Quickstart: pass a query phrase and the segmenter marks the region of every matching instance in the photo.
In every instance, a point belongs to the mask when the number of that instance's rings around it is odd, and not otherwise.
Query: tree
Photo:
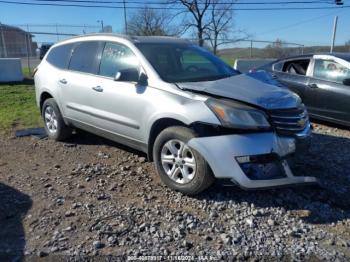
[[[185,14],[190,16],[190,20],[184,19],[183,23],[184,31],[186,31],[191,28],[195,29],[199,45],[204,47],[204,41],[208,40],[215,54],[217,52],[217,48],[220,44],[227,43],[226,39],[234,32],[232,31],[233,13],[232,8],[236,0],[226,0],[224,4],[218,0],[170,0],[169,3],[173,5],[177,5],[179,4],[185,7],[185,10],[177,14]]]
[[[168,3],[174,5],[181,4],[186,8],[185,12],[180,12],[180,14],[190,14],[191,18],[189,21],[184,20],[184,31],[190,28],[195,28],[197,32],[198,44],[203,47],[204,43],[204,34],[208,27],[210,23],[210,19],[209,19],[207,14],[209,10],[209,8],[212,4],[212,0],[181,0],[175,1],[177,0],[172,0]]]
[[[133,35],[152,36],[159,35],[163,36],[168,35],[175,35],[177,34],[171,25],[171,19],[169,15],[168,15],[166,11],[160,11],[152,9],[146,7],[139,10],[131,16],[128,22],[128,34]]]
[[[233,18],[233,9],[234,1],[223,4],[218,0],[212,0],[210,12],[210,22],[205,31],[206,38],[210,44],[214,54],[217,54],[218,47],[221,45],[247,39],[249,37],[247,33],[241,30],[237,31],[234,31]],[[242,37],[238,38],[232,36],[238,34]]]
[[[287,47],[284,41],[278,38],[277,38],[273,43],[266,46],[266,52],[265,52],[269,58],[278,58],[283,57],[288,55],[288,51],[286,47]]]

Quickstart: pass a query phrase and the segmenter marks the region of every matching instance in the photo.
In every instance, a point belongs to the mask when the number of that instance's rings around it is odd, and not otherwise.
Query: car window
[[[285,62],[279,62],[274,64],[273,65],[273,70],[276,71],[282,71],[284,63]]]
[[[104,48],[101,59],[99,70],[99,75],[110,77],[115,77],[117,72],[121,72],[129,70],[135,69],[139,72],[139,65],[137,57],[134,54],[129,48],[121,44],[107,42]],[[131,81],[131,79],[122,79],[125,81]]]
[[[82,42],[77,45],[74,49],[72,55],[69,65],[70,70],[94,74],[97,73],[98,55],[98,51],[102,42],[93,41],[95,42],[90,41],[92,42]]]
[[[294,60],[286,61],[283,66],[282,71],[290,74],[299,75],[306,75],[307,70],[310,63],[310,59],[296,59],[298,60]]]
[[[220,59],[204,49],[189,43],[136,43],[136,45],[164,81],[172,83],[177,82],[190,82],[211,81],[238,75],[239,73]]]
[[[194,71],[201,71],[211,73],[218,73],[218,68],[213,65],[205,56],[202,56],[196,53],[191,50],[184,50],[181,55],[182,65],[185,70]]]
[[[350,78],[350,69],[332,60],[329,60],[315,59],[314,71],[313,76],[316,78],[324,80],[329,81],[340,83],[342,83],[344,79]]]
[[[73,45],[74,44],[64,44],[66,45],[62,45],[55,47],[53,47],[50,51],[46,59],[49,63],[59,68],[63,69],[67,68],[68,63],[70,58],[71,52]]]

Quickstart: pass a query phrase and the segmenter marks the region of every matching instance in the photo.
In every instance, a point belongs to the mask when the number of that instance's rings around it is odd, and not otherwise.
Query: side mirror
[[[139,78],[139,73],[138,69],[134,68],[127,68],[129,69],[124,69],[117,72],[114,79],[116,81],[137,82],[138,82]]]
[[[142,86],[147,86],[148,84],[148,77],[145,73],[141,72],[140,76],[139,74],[138,84]]]
[[[343,85],[350,86],[350,78],[347,78],[343,80]]]

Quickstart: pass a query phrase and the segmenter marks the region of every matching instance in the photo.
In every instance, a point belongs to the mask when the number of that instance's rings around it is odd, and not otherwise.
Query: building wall
[[[29,51],[29,55],[34,55],[35,53],[36,44],[32,40],[32,35],[29,33],[16,27],[8,26],[2,24],[0,28],[0,57],[5,57],[7,52],[7,57],[23,57],[27,55]],[[6,48],[5,51],[4,44]]]

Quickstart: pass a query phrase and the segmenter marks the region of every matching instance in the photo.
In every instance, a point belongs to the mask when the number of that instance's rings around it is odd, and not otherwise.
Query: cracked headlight
[[[266,118],[265,113],[254,108],[238,102],[229,100],[217,99],[209,98],[206,102],[207,106],[211,109],[218,118],[223,126],[228,128],[243,129],[269,129],[270,125]]]

